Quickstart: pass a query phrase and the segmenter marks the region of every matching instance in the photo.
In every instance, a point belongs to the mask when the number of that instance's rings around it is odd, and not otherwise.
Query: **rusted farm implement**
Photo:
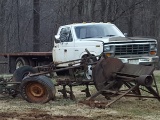
[[[114,58],[105,57],[105,55],[101,55],[101,59],[99,61],[95,61],[95,57],[93,56],[86,50],[88,54],[85,58],[72,61],[64,62],[67,63],[71,63],[65,68],[57,68],[57,65],[65,63],[52,63],[48,65],[44,66],[40,66],[33,68],[29,66],[25,66],[16,70],[12,78],[8,80],[1,78],[0,81],[0,94],[8,94],[14,97],[20,93],[24,99],[29,102],[40,103],[44,103],[55,98],[55,92],[56,94],[55,86],[61,85],[63,88],[57,91],[62,93],[64,98],[68,98],[68,93],[71,99],[75,99],[72,89],[73,86],[86,85],[86,89],[82,91],[86,93],[87,100],[83,102],[89,104],[94,98],[101,94],[109,101],[105,105],[105,107],[109,106],[121,98],[125,96],[132,97],[156,98],[156,99],[160,100],[157,84],[153,74],[154,68],[153,66],[145,66],[141,65],[125,64],[121,62],[121,60]],[[56,77],[56,83],[53,83],[49,77],[46,75],[62,71],[68,70],[68,76],[62,77]],[[95,85],[97,92],[91,96],[89,89],[89,85]],[[92,79],[86,79],[86,74],[91,75],[89,69],[92,69]],[[69,86],[70,90],[68,91],[65,86]],[[143,95],[144,92],[148,93]]]

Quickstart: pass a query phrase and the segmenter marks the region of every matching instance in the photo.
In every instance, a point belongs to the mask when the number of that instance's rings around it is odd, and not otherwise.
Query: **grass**
[[[160,114],[160,108],[159,110],[160,102],[156,99],[147,99],[145,98],[141,100],[137,99],[139,98],[124,97],[113,104],[112,104],[110,108],[100,109],[96,108],[92,108],[88,106],[84,105],[79,105],[78,102],[76,102],[80,100],[85,99],[85,94],[84,94],[80,92],[80,91],[85,88],[82,86],[77,86],[79,87],[74,87],[73,89],[76,95],[77,99],[77,101],[76,101],[66,100],[62,99],[62,96],[60,95],[57,102],[56,100],[53,106],[55,107],[61,112],[65,115],[81,115],[86,116],[95,120],[107,120],[105,119],[112,120],[116,119],[125,120],[159,120]],[[156,73],[155,77],[157,82],[158,88],[160,88],[160,75]],[[90,86],[91,93],[93,93],[96,91],[94,86]],[[99,100],[103,99],[104,101],[104,97],[102,96],[98,97],[100,98],[95,98]]]
[[[78,87],[73,87],[73,90],[76,97],[76,101],[73,101],[69,99],[63,99],[63,98],[62,94],[57,92],[56,94],[57,98],[56,101],[51,101],[45,104],[35,104],[26,102],[26,101],[19,97],[12,99],[11,97],[5,98],[1,98],[0,103],[1,101],[0,107],[0,111],[13,112],[28,112],[36,109],[38,110],[45,111],[49,114],[53,115],[74,116],[84,116],[90,118],[94,120],[122,120],[159,120],[160,116],[160,108],[159,110],[160,102],[156,99],[147,99],[145,98],[141,100],[137,99],[139,98],[124,97],[113,104],[108,108],[102,109],[90,107],[83,104],[78,103],[78,101],[83,100],[86,98],[84,93],[81,92],[81,90],[85,89],[85,86],[76,86]],[[155,78],[157,82],[158,87],[160,90],[160,72],[155,73]],[[94,86],[92,85],[93,86],[89,86],[92,95],[96,90]],[[105,100],[103,96],[98,96],[100,97],[96,98],[98,100]],[[63,88],[59,86],[60,87],[56,87],[57,90]]]
[[[115,103],[115,104],[112,105],[112,109],[117,111],[119,114],[129,116],[127,115],[132,116],[134,116],[135,119],[142,119],[147,120],[151,119],[155,120],[159,120],[160,114],[160,108],[159,110],[160,103],[157,99],[153,99],[147,98],[147,99],[145,98],[141,100],[138,100],[138,98],[124,98],[126,97],[123,98]],[[155,74],[155,78],[157,83],[158,88],[160,89],[160,74]]]

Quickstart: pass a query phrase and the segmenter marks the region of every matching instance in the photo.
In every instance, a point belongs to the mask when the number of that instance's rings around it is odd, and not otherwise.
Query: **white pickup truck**
[[[109,23],[79,23],[77,24],[73,24],[61,26],[58,31],[57,35],[55,35],[56,40],[54,42],[54,46],[52,52],[30,52],[12,53],[0,54],[0,56],[4,56],[4,57],[8,58],[8,64],[9,72],[12,73],[16,70],[15,69],[24,65],[29,65],[34,66],[46,64],[53,61],[56,62],[63,62],[78,59],[80,59],[87,54],[85,51],[86,47],[90,53],[94,56],[100,55],[103,51],[108,57],[115,57],[120,59],[125,63],[138,64],[151,65],[156,63],[160,60],[158,56],[156,56],[157,50],[157,42],[155,39],[147,38],[125,37],[123,33],[113,24]],[[67,65],[65,64],[64,64],[59,67],[64,67]]]
[[[157,50],[157,42],[155,39],[147,38],[125,37],[123,33],[113,24],[109,23],[81,23],[79,24],[73,24],[61,26],[58,31],[57,35],[55,35],[56,40],[55,41],[52,54],[53,58],[53,61],[60,62],[71,61],[69,60],[79,59],[83,58],[84,55],[86,55],[85,49],[87,48],[90,53],[94,56],[100,55],[103,51],[108,57],[115,57],[121,59],[123,63],[139,64],[150,65],[154,64],[158,62],[159,58],[160,57],[156,56]]]

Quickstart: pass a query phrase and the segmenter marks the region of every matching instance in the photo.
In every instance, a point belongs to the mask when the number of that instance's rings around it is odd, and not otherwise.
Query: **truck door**
[[[55,47],[57,48],[54,48],[54,53],[53,55],[54,61],[59,62],[63,62],[71,60],[75,59],[74,58],[74,42],[71,31],[70,27],[64,27],[66,28],[61,28],[60,32],[60,36],[59,40],[60,38],[60,43],[57,43],[59,44]]]

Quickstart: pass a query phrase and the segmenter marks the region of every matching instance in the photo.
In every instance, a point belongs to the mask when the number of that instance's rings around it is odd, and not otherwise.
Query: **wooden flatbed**
[[[5,56],[3,57],[12,56],[50,56],[51,55],[52,57],[52,52],[19,52],[15,53],[0,53],[0,56]]]
[[[12,73],[18,68],[25,65],[29,65],[34,67],[35,66],[48,64],[53,61],[52,58],[52,52],[18,52],[16,53],[0,53],[0,57],[4,57],[8,60],[4,61],[1,61],[0,63],[3,64],[8,64],[7,69],[8,69],[8,73]]]

